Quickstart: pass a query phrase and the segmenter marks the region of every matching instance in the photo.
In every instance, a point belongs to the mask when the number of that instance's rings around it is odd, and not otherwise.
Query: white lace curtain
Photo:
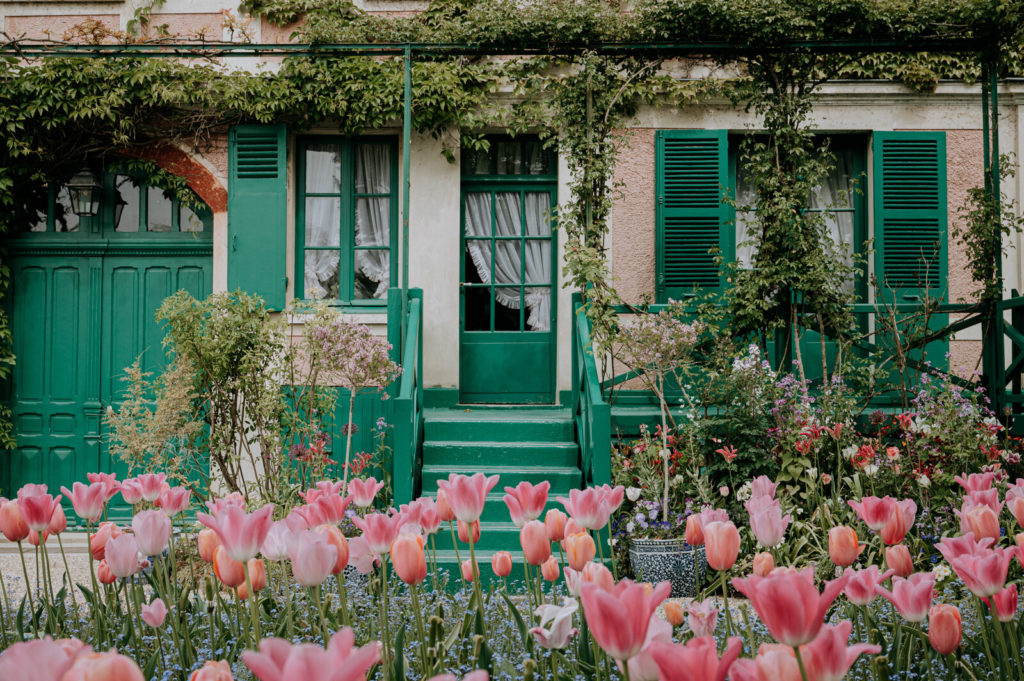
[[[852,266],[855,249],[855,222],[852,207],[853,196],[851,192],[852,183],[854,179],[853,154],[848,152],[835,153],[836,166],[811,197],[808,208],[823,212],[828,228],[828,237],[839,248],[846,266]],[[756,217],[752,208],[756,205],[757,191],[740,165],[737,172],[736,200],[738,208],[736,214],[736,258],[742,267],[751,267],[757,251]],[[849,293],[853,291],[853,280],[843,284]],[[745,207],[752,209],[745,211],[739,209]]]
[[[326,197],[306,197],[305,216],[305,244],[307,248],[326,247],[334,250],[307,250],[305,254],[304,289],[306,298],[335,298],[339,296],[341,209],[340,196]],[[391,173],[389,148],[386,144],[355,144],[355,193],[389,193]],[[386,197],[363,197],[355,201],[355,246],[390,246],[390,199]],[[341,146],[336,144],[317,144],[308,146],[306,153],[306,192],[341,194]],[[360,286],[357,276],[353,293],[355,298],[384,298],[388,292],[390,273],[389,250],[355,250],[355,269],[372,283],[371,287]]]
[[[494,235],[500,237],[519,236],[525,219],[526,236],[550,237],[550,199],[547,193],[525,193],[525,216],[519,193],[499,193],[494,193]],[[491,238],[492,199],[490,193],[469,193],[466,198],[466,219],[467,246],[481,281],[491,283],[491,241],[478,240],[471,237]],[[498,241],[494,262],[495,297],[499,303],[511,309],[520,310],[520,289],[500,286],[523,284],[520,268],[521,241]],[[527,240],[525,250],[525,277],[528,284],[550,284],[551,243],[548,237],[542,240]],[[546,286],[526,287],[525,302],[528,312],[526,323],[530,330],[547,331],[550,327],[550,288]]]

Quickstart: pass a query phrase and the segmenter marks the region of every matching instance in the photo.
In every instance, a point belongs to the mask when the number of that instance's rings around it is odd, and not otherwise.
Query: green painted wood
[[[284,309],[287,283],[285,254],[286,250],[286,130],[283,124],[269,125],[241,125],[232,127],[229,134],[228,239],[228,258],[227,281],[229,291],[238,289],[262,297],[270,309]]]
[[[656,137],[656,244],[657,302],[686,298],[696,291],[722,290],[726,283],[715,261],[716,256],[712,251],[721,250],[726,263],[734,259],[734,242],[729,205],[723,203],[723,192],[727,184],[727,135],[725,130],[659,130]]]

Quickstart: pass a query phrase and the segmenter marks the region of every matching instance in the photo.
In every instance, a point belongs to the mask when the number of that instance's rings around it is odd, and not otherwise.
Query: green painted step
[[[513,461],[524,466],[540,465],[574,467],[578,465],[578,447],[574,442],[542,441],[515,442],[499,441],[461,441],[429,440],[423,443],[423,465],[444,465],[448,466],[485,465]]]
[[[446,464],[424,465],[421,470],[422,493],[433,495],[437,489],[437,479],[447,479],[450,473],[471,475],[477,472],[481,472],[488,476],[499,475],[499,481],[495,489],[502,489],[506,486],[514,486],[524,480],[535,484],[546,480],[550,482],[553,489],[581,488],[582,476],[579,467],[556,466],[516,465],[509,461],[509,465],[501,466],[462,466]]]
[[[573,423],[569,410],[560,408],[483,408],[426,409],[425,414],[424,437],[426,442],[439,441],[451,441],[474,442],[482,441],[527,442],[574,442]]]

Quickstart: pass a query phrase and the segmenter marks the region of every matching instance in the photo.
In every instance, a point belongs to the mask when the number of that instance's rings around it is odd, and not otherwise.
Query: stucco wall
[[[615,182],[621,193],[620,198],[614,203],[611,220],[612,270],[620,296],[628,303],[638,303],[644,295],[653,297],[655,288],[655,252],[656,236],[655,213],[655,130],[650,128],[635,128],[628,139],[628,146],[622,149],[616,167]]]

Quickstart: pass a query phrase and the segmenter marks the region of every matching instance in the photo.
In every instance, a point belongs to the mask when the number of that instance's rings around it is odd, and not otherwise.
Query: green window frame
[[[356,284],[357,270],[356,256],[359,251],[387,252],[388,256],[388,288],[396,284],[398,261],[398,146],[395,137],[377,136],[364,136],[353,138],[337,136],[304,136],[298,139],[297,150],[295,244],[295,297],[299,299],[321,299],[333,304],[374,308],[387,306],[386,294],[378,298],[360,296]],[[389,167],[388,174],[388,186],[386,191],[357,191],[357,162],[356,155],[360,145],[385,145]],[[336,200],[338,204],[337,236],[336,245],[331,238],[326,244],[307,244],[307,205],[310,200]],[[329,289],[324,297],[310,296],[306,289],[306,270],[307,254],[338,252],[337,290],[333,296]],[[368,206],[382,199],[387,199],[388,242],[384,244],[359,244],[356,233],[357,209],[359,205]],[[317,146],[337,147],[339,160],[338,189],[310,188],[309,182],[314,181],[307,165],[307,152]]]

